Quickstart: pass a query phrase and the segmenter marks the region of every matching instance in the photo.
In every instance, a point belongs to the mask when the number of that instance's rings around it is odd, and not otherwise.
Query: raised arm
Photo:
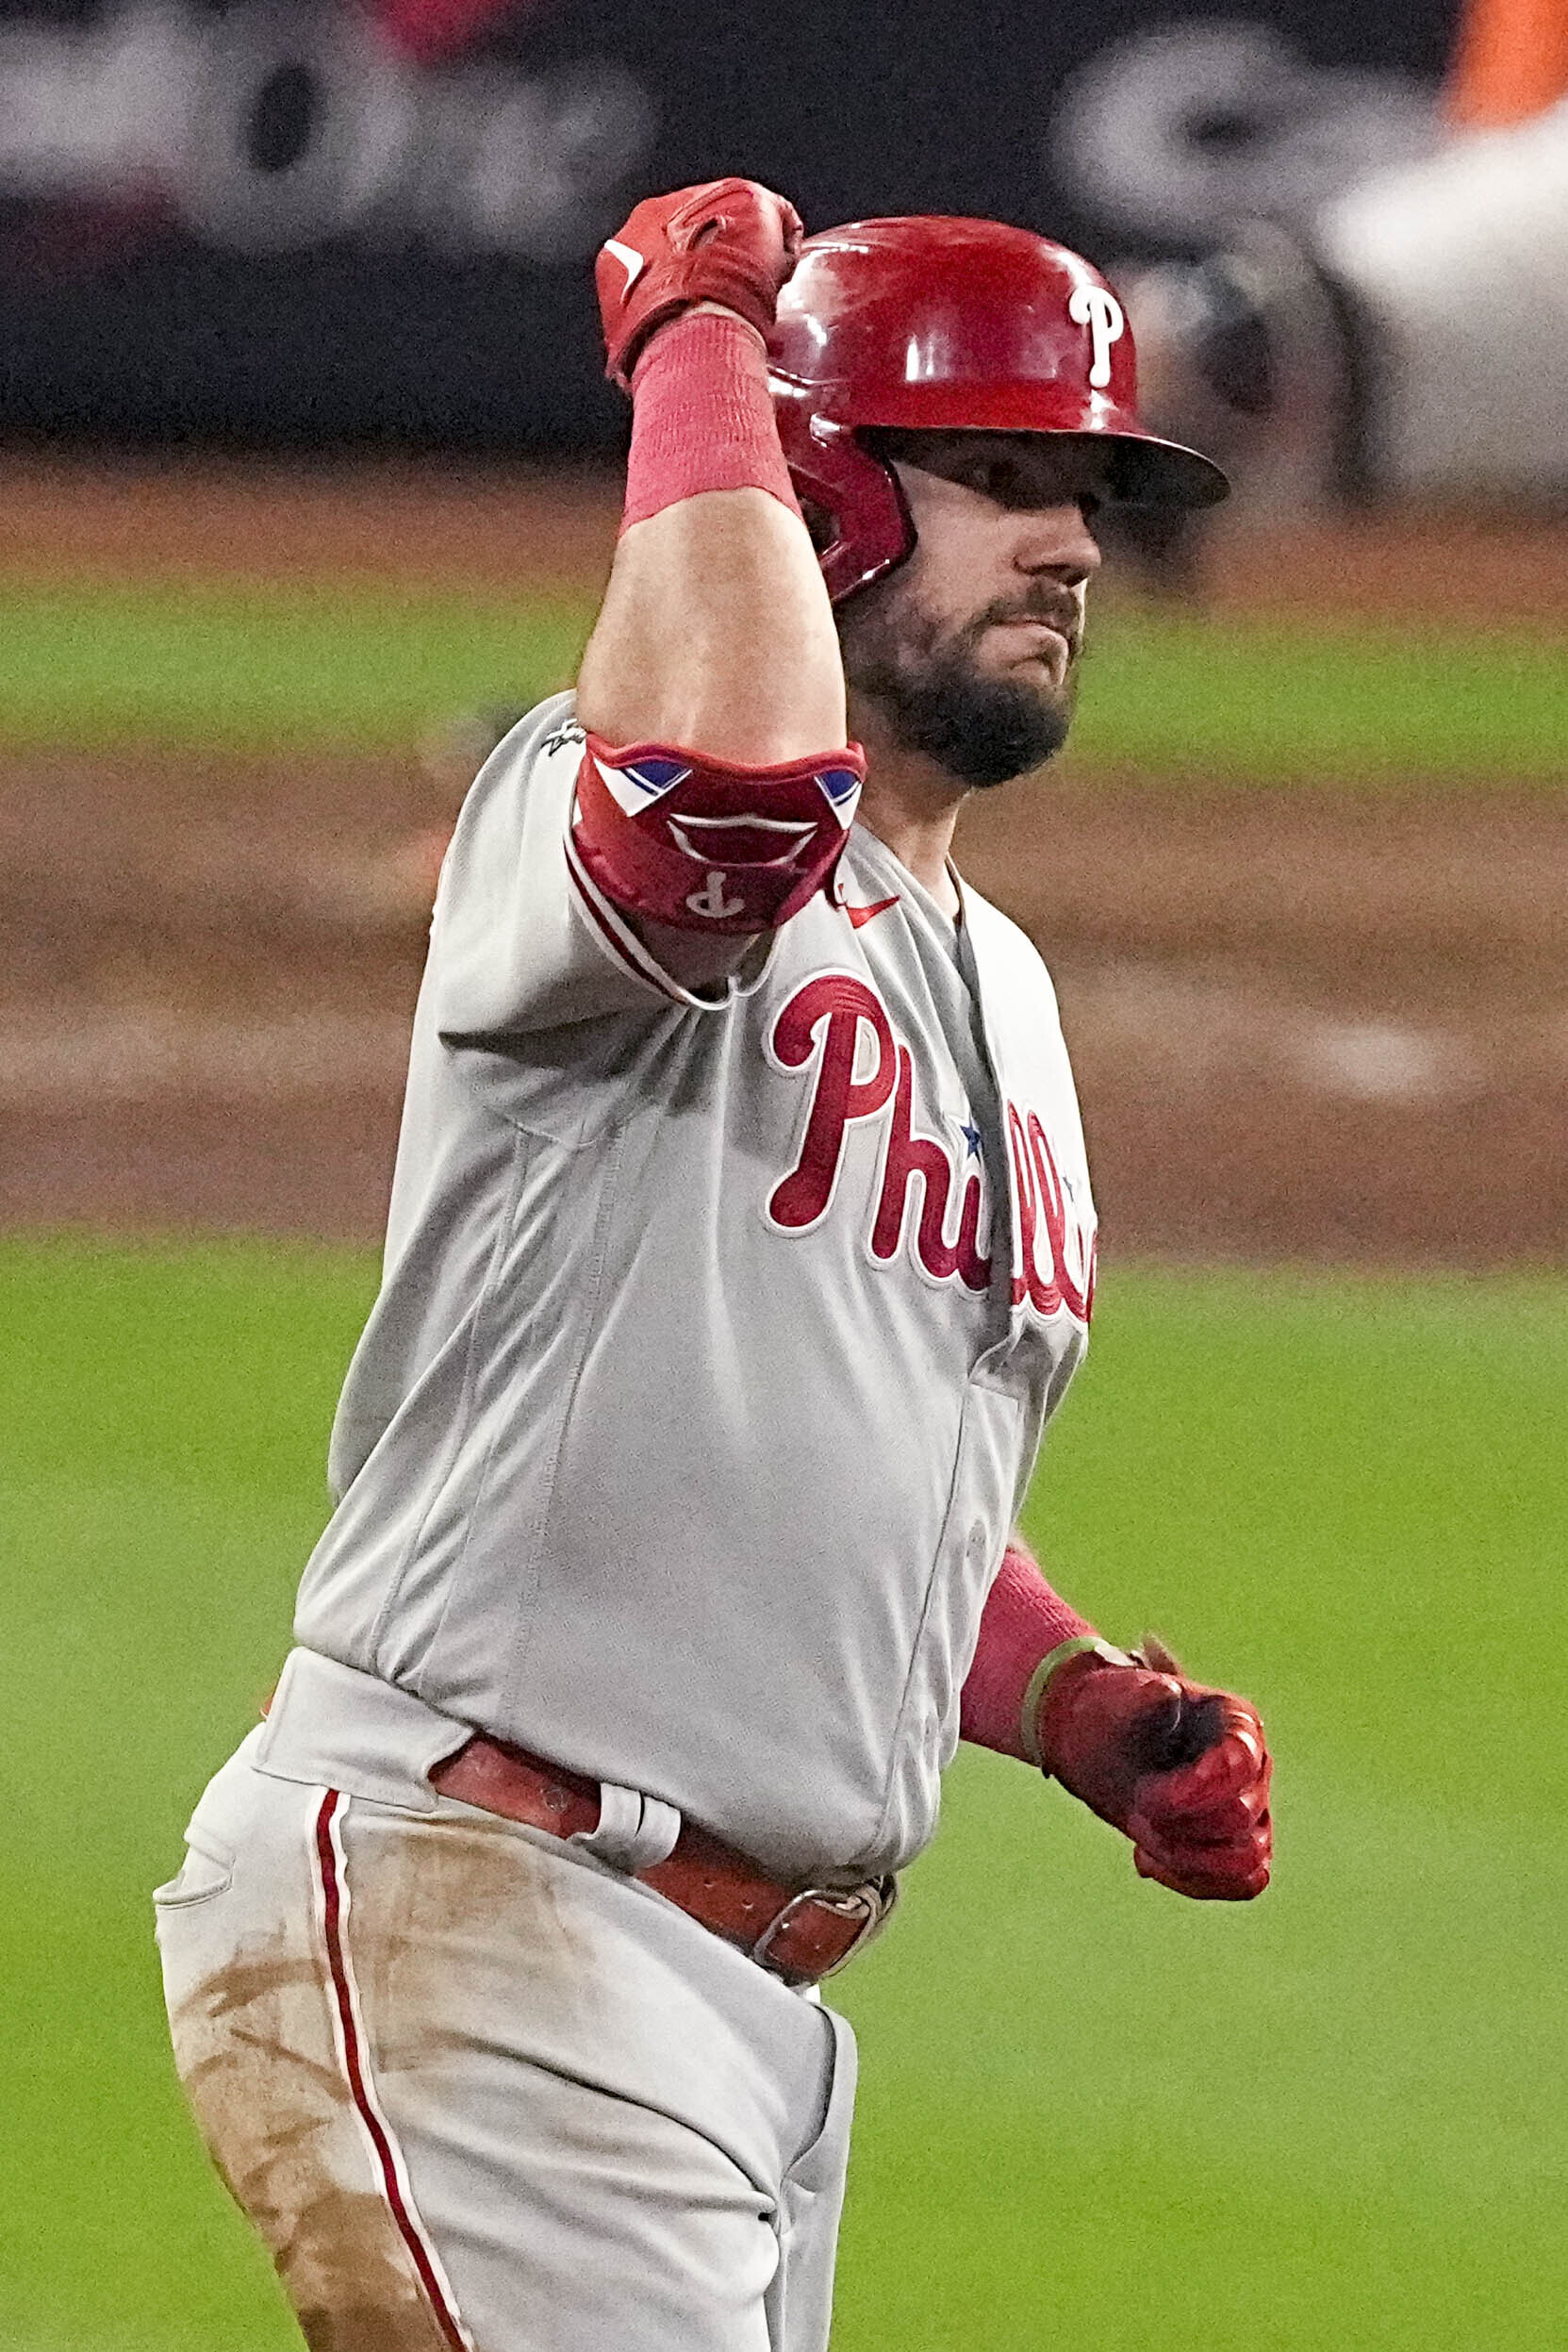
[[[597,275],[612,377],[632,391],[634,408],[625,519],[603,605],[578,674],[578,714],[588,738],[573,831],[574,849],[592,885],[690,974],[734,968],[756,935],[788,919],[831,874],[854,806],[862,763],[846,742],[845,683],[830,602],[780,448],[767,383],[764,336],[801,244],[801,224],[786,202],[751,183],[729,179],[643,203],[600,254]]]

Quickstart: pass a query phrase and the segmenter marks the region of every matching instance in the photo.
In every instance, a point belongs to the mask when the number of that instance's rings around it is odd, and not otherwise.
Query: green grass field
[[[1254,1911],[1190,1907],[1133,1880],[1124,1844],[1016,1766],[967,1756],[953,1772],[942,1835],[910,1880],[905,1916],[840,1988],[863,2038],[864,2082],[835,2352],[1141,2352],[1154,2339],[1232,2352],[1540,2352],[1561,2344],[1568,2262],[1560,2218],[1567,2143],[1559,1995],[1563,1904],[1562,1597],[1568,1566],[1568,1281],[1362,1280],[1121,1272],[1106,1281],[1094,1356],[1055,1433],[1031,1503],[1031,1529],[1077,1598],[1123,1637],[1153,1622],[1201,1669],[1234,1678],[1265,1703],[1279,1753],[1279,1881]],[[147,1908],[200,1781],[245,1728],[285,1647],[291,1586],[324,1508],[321,1464],[334,1392],[375,1279],[367,1254],[270,1247],[112,1248],[65,1241],[0,1244],[3,1581],[10,1797],[3,1814],[5,2228],[0,2233],[0,2341],[13,2352],[277,2352],[293,2341],[264,2265],[195,2150],[165,2060]]]
[[[0,742],[141,743],[195,748],[406,748],[445,710],[515,696],[525,702],[568,683],[588,627],[587,608],[568,602],[460,597],[437,591],[256,588],[40,588],[0,580],[0,638],[6,645]],[[1122,609],[1101,615],[1093,633],[1073,756],[1086,766],[1128,767],[1153,775],[1363,784],[1506,778],[1547,784],[1568,781],[1568,704],[1560,647],[1526,633],[1398,629],[1240,623]]]

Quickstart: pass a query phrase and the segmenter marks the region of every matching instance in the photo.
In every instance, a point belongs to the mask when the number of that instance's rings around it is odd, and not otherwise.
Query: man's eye
[[[1017,469],[1008,460],[988,460],[977,463],[970,475],[971,485],[985,496],[1003,505],[1018,503],[1019,484]]]
[[[997,484],[999,469],[996,461],[977,457],[961,462],[954,471],[953,478],[961,485],[987,496],[997,496]]]
[[[1058,483],[1028,473],[1012,458],[978,457],[963,462],[954,474],[958,482],[1007,508],[1033,508],[1076,504],[1087,522],[1099,511],[1103,502],[1101,492],[1078,490],[1067,481]]]

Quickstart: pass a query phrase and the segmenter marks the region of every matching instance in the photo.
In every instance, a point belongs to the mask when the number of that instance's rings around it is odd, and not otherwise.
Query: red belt
[[[889,1875],[844,1891],[816,1886],[795,1891],[767,1876],[755,1863],[701,1829],[684,1824],[670,1856],[633,1874],[707,1929],[791,1983],[814,1983],[841,1968],[884,1924],[896,1897],[897,1880]],[[479,1733],[430,1773],[431,1784],[443,1795],[564,1839],[597,1829],[601,1806],[599,1784]]]

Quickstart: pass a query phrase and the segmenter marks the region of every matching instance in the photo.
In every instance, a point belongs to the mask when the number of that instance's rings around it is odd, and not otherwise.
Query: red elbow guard
[[[831,879],[851,821],[866,770],[859,746],[776,767],[746,768],[669,747],[650,745],[613,749],[589,733],[578,781],[569,846],[588,880],[621,911],[677,928],[736,935],[775,929],[800,911]]]

